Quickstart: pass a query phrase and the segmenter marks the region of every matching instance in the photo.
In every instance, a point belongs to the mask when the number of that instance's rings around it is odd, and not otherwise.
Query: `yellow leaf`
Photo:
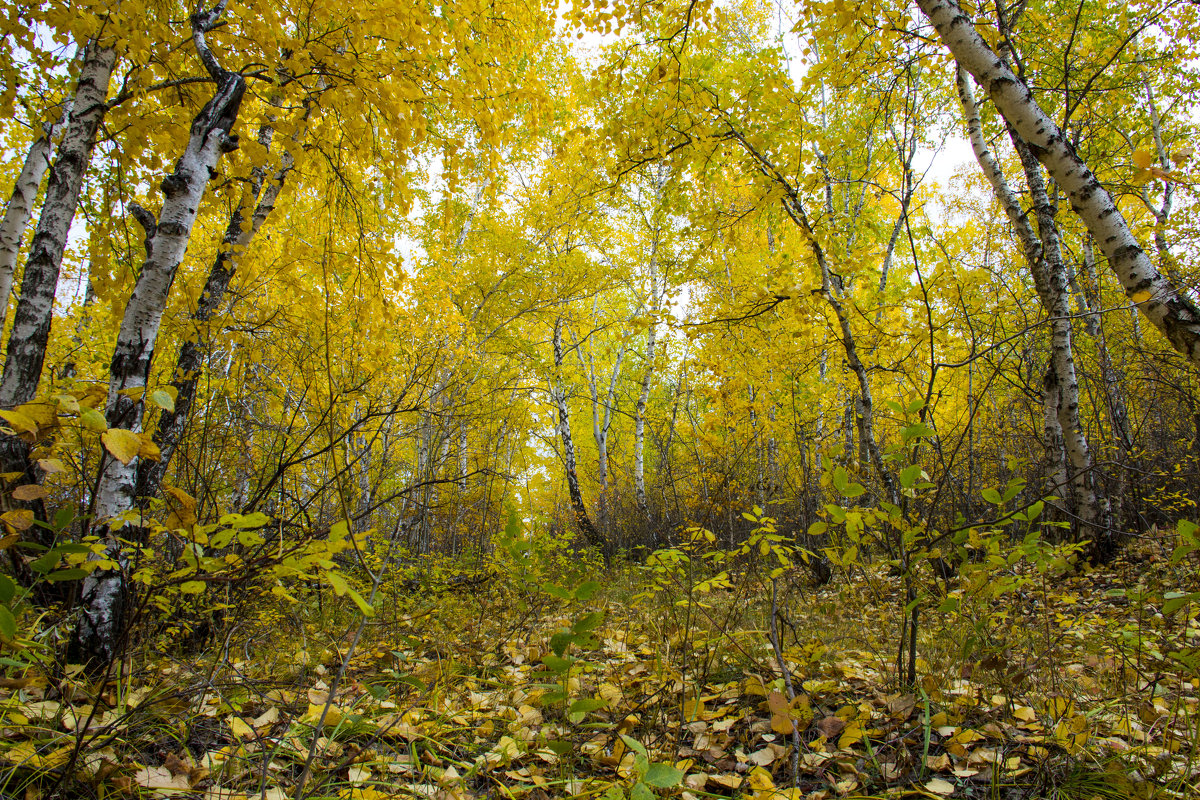
[[[102,441],[107,451],[124,464],[129,464],[138,454],[141,447],[141,440],[137,434],[132,431],[116,428],[112,428],[102,434]]]
[[[33,525],[34,516],[32,511],[25,509],[20,509],[6,512],[0,516],[0,520],[2,520],[9,526],[15,530],[21,531],[29,528]]]
[[[238,716],[230,716],[227,720],[230,730],[234,737],[243,740],[247,740],[255,738],[255,732],[251,726]]]
[[[84,426],[90,430],[98,432],[104,432],[107,428],[107,422],[103,413],[95,409],[90,409],[79,416],[80,421]]]
[[[61,460],[54,458],[47,458],[36,461],[38,466],[45,474],[53,474],[65,471],[65,466]]]
[[[755,791],[766,791],[775,787],[773,779],[770,773],[762,767],[757,767],[748,775],[748,780],[751,787]]]
[[[949,796],[954,793],[955,787],[952,783],[940,778],[933,778],[924,785],[926,789],[936,794],[944,796]]]
[[[1154,157],[1152,153],[1140,149],[1134,151],[1132,155],[1133,164],[1140,169],[1148,169],[1153,163]]]
[[[1152,292],[1143,290],[1136,292],[1130,294],[1130,299],[1135,303],[1139,304],[1148,301],[1152,296]]]
[[[1032,722],[1037,719],[1037,715],[1034,709],[1028,706],[1019,706],[1013,711],[1013,717],[1023,722]]]
[[[27,415],[15,410],[0,410],[0,418],[4,419],[17,432],[27,432],[36,434],[38,429],[36,421]]]
[[[175,397],[176,391],[174,387],[170,387],[170,391],[163,389],[159,389],[152,392],[149,399],[153,404],[166,411],[171,412],[175,411]]]
[[[139,458],[143,458],[155,461],[161,460],[161,450],[148,434],[138,434],[140,442],[139,450],[137,454]]]

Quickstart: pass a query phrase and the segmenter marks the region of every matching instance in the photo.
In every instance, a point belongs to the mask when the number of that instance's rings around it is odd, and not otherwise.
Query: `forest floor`
[[[219,800],[306,798],[653,798],[1055,798],[1071,800],[1200,796],[1200,676],[1188,653],[1200,643],[1196,603],[1186,602],[1164,614],[1138,592],[1197,590],[1195,564],[1170,564],[1170,546],[1150,539],[1131,546],[1112,564],[1049,581],[1032,578],[997,596],[954,588],[922,616],[915,684],[897,680],[902,587],[886,570],[868,564],[817,588],[797,579],[777,582],[775,635],[771,634],[772,583],[749,575],[705,584],[634,566],[599,583],[538,586],[493,572],[458,581],[441,567],[421,567],[426,579],[415,592],[399,583],[365,620],[328,596],[309,606],[275,606],[237,624],[200,654],[180,657],[161,645],[127,665],[125,677],[96,686],[79,675],[27,672],[0,687],[0,796],[7,798],[150,796]],[[778,666],[776,643],[791,673],[790,688]]]

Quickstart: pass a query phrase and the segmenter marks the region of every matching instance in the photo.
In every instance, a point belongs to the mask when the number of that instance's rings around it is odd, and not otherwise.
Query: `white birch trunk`
[[[172,385],[176,391],[174,410],[160,413],[153,437],[161,452],[159,461],[143,461],[137,468],[137,496],[142,499],[156,496],[167,473],[174,454],[181,440],[194,404],[205,355],[205,343],[200,337],[200,331],[206,328],[223,304],[226,292],[236,272],[239,261],[275,207],[288,175],[293,167],[293,160],[286,148],[281,155],[281,165],[264,189],[262,171],[255,175],[249,202],[231,214],[220,248],[208,275],[196,311],[190,316],[198,334],[188,338],[180,347],[172,374]],[[269,146],[273,133],[270,127],[264,126],[259,135],[259,142],[265,147]],[[249,226],[245,225],[244,215],[253,207]]]
[[[175,272],[184,254],[205,188],[220,155],[236,145],[229,135],[246,85],[242,76],[222,70],[206,44],[205,35],[216,23],[224,9],[223,0],[211,12],[194,14],[191,19],[194,44],[200,59],[218,86],[215,94],[193,121],[189,141],[173,172],[162,183],[164,199],[159,221],[140,208],[133,209],[146,231],[146,257],[123,318],[111,363],[107,414],[108,426],[140,430],[143,404],[137,389],[145,389],[160,323]],[[92,571],[81,584],[82,615],[74,636],[73,649],[94,668],[108,663],[118,653],[124,630],[126,597],[125,569]],[[104,522],[133,508],[137,457],[126,464],[108,455],[103,460],[93,508],[97,534],[105,539],[110,560],[122,546]],[[77,96],[76,110],[84,109]]]
[[[916,0],[918,4],[956,60],[980,82],[1003,117],[1031,147],[1033,153],[1067,195],[1074,211],[1079,215],[1095,239],[1128,296],[1179,352],[1200,367],[1200,309],[1163,277],[1138,242],[1112,198],[1081,159],[1055,123],[1045,114],[1028,88],[988,46],[955,0]]]
[[[553,346],[556,374],[550,383],[550,395],[556,407],[558,419],[558,433],[562,442],[565,468],[569,494],[576,521],[587,542],[594,546],[604,546],[603,542],[587,513],[583,500],[578,479],[576,456],[570,425],[569,411],[565,392],[562,387],[562,379],[561,372],[564,358],[562,342],[562,318],[556,318],[553,339]]]
[[[157,222],[146,211],[134,211],[147,231],[146,257],[126,307],[114,349],[110,373],[107,410],[108,426],[141,430],[143,401],[135,392],[146,387],[163,314],[178,267],[182,262],[207,184],[222,154],[236,148],[236,139],[228,135],[236,119],[246,84],[241,76],[221,69],[206,46],[204,23],[195,24],[193,38],[197,51],[217,82],[217,91],[192,122],[190,138],[174,169],[162,182],[163,204]],[[96,495],[95,518],[108,519],[132,508],[135,495],[136,459],[127,464],[110,457],[104,463]],[[208,24],[215,23],[219,9]]]
[[[1093,488],[1093,462],[1089,445],[1079,417],[1078,383],[1073,350],[1073,336],[1066,271],[1062,255],[1058,228],[1039,164],[1023,140],[1011,130],[1014,145],[1021,159],[1038,223],[1039,234],[1042,247],[1045,291],[1042,301],[1051,321],[1051,350],[1052,376],[1048,371],[1047,382],[1056,382],[1057,417],[1068,469],[1069,493],[1075,513],[1082,522],[1091,529],[1087,533],[1107,539],[1109,524]]]
[[[644,354],[644,366],[635,413],[634,470],[635,501],[640,512],[647,521],[652,521],[647,502],[644,473],[644,447],[645,419],[653,376],[655,351],[657,336],[657,316],[660,305],[659,283],[657,268],[657,233],[652,247],[650,265],[651,290],[650,294],[649,321],[646,334]]]
[[[16,263],[24,233],[32,216],[33,207],[43,178],[53,155],[55,139],[69,116],[71,105],[69,100],[64,106],[59,122],[45,124],[41,134],[31,144],[0,223],[0,331],[6,321]]]
[[[1156,208],[1149,201],[1148,192],[1144,187],[1143,192],[1145,200],[1155,217],[1154,239],[1160,265],[1172,281],[1178,283],[1179,279],[1166,235],[1166,229],[1172,209],[1175,184],[1170,178],[1162,178],[1164,185],[1162,204]],[[1147,101],[1153,137],[1160,166],[1164,173],[1170,174],[1171,164],[1163,139],[1161,121],[1157,108],[1152,85],[1147,79],[1146,84]]]
[[[1001,206],[1013,226],[1034,279],[1036,289],[1051,325],[1051,356],[1043,380],[1044,434],[1049,490],[1069,496],[1073,511],[1087,524],[1108,528],[1092,485],[1092,460],[1089,446],[1078,415],[1078,386],[1074,360],[1066,267],[1062,259],[1058,228],[1039,165],[1022,138],[1010,127],[1012,141],[1021,159],[1038,223],[1036,235],[984,139],[977,104],[966,71],[960,65],[955,78],[973,151]]]
[[[0,381],[0,406],[9,407],[29,402],[36,396],[51,326],[55,293],[68,234],[76,212],[83,181],[94,147],[97,130],[106,111],[106,100],[117,51],[93,42],[87,45],[72,101],[72,108],[54,164],[50,171],[46,192],[27,260],[7,351],[3,377]]]

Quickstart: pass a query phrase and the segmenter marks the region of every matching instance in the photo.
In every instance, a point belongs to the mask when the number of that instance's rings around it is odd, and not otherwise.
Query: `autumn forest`
[[[0,765],[0,800],[66,798],[546,800],[929,798],[1122,800],[1200,797],[1200,61],[1200,6],[1181,0],[796,0],[466,0],[456,3],[209,0],[0,0]]]

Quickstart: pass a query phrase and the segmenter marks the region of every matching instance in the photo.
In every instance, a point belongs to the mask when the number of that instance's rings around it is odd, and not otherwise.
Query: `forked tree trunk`
[[[592,409],[592,431],[597,450],[597,476],[599,483],[599,491],[597,513],[598,530],[606,542],[612,541],[608,454],[608,438],[610,433],[617,386],[625,352],[625,345],[620,346],[603,398],[601,394],[600,378],[596,368],[594,353],[590,348],[585,362],[581,342],[576,344],[575,349],[587,377]]]
[[[205,34],[215,26],[224,9],[223,0],[212,11],[191,16],[192,36],[199,58],[216,83],[216,93],[193,120],[189,140],[173,172],[162,181],[163,203],[157,222],[145,209],[133,209],[146,231],[146,256],[124,314],[111,365],[106,418],[110,428],[141,429],[143,402],[140,391],[146,388],[161,320],[178,265],[182,261],[207,184],[221,155],[236,147],[236,139],[230,136],[246,86],[243,77],[222,68],[206,45]],[[83,582],[80,599],[83,611],[74,639],[74,652],[94,668],[106,665],[117,656],[124,629],[127,591],[119,541],[111,531],[108,521],[134,508],[136,457],[126,461],[105,454],[94,500],[95,531],[107,542],[107,558],[119,564],[117,569],[94,570]]]
[[[955,0],[915,0],[960,65],[966,68],[988,93],[999,112],[1018,133],[1061,188],[1099,246],[1128,296],[1178,351],[1195,365],[1200,366],[1200,310],[1161,274],[1139,243],[1110,195],[1084,163],[1053,120],[1041,108],[1028,88],[987,44]]]
[[[1039,164],[1027,145],[1011,127],[1009,132],[1025,171],[1027,184],[1037,219],[1043,257],[1045,290],[1043,303],[1051,323],[1051,359],[1053,374],[1047,377],[1056,383],[1057,406],[1056,413],[1067,464],[1068,489],[1074,512],[1084,527],[1084,532],[1107,550],[1110,531],[1106,501],[1098,497],[1094,488],[1095,478],[1091,450],[1079,416],[1079,397],[1066,266],[1062,258],[1060,234]]]
[[[1034,231],[984,139],[977,104],[966,71],[960,67],[955,78],[972,148],[998,202],[1013,226],[1031,272],[1040,301],[1051,321],[1051,355],[1043,377],[1044,437],[1047,488],[1052,492],[1069,494],[1072,511],[1089,527],[1100,529],[1088,532],[1106,538],[1108,527],[1106,504],[1098,500],[1093,488],[1092,457],[1078,414],[1078,387],[1074,360],[1066,267],[1062,259],[1057,222],[1038,164],[1023,139],[1010,127],[1009,132],[1022,163],[1038,223],[1038,233]]]

